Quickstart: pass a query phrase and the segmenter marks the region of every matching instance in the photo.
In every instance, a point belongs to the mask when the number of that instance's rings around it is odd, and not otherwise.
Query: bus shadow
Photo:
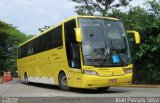
[[[103,91],[99,91],[96,89],[87,89],[75,88],[71,88],[70,91],[66,91],[66,92],[70,92],[84,94],[105,94],[120,93],[128,93],[131,91],[128,89],[116,87],[112,87],[107,90]],[[31,86],[42,88],[54,90],[60,90],[60,91],[62,90],[58,87],[60,86],[51,85],[47,84],[35,83],[29,83],[30,87]]]
[[[111,87],[111,88],[104,91],[99,91],[96,89],[85,89],[71,88],[73,89],[69,92],[74,92],[84,94],[108,94],[112,93],[110,94],[115,93],[126,93],[131,92],[127,89],[128,90],[121,88],[115,87]]]
[[[61,89],[57,86],[48,84],[37,83],[33,83],[31,82],[27,85],[32,86],[46,89],[52,89],[59,90]],[[23,84],[24,84],[24,83],[23,82]],[[25,83],[25,85],[26,85],[26,84]]]

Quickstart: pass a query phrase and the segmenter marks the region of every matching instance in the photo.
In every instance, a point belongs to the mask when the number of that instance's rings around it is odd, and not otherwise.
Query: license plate
[[[116,83],[117,81],[117,79],[111,79],[110,78],[109,83]]]

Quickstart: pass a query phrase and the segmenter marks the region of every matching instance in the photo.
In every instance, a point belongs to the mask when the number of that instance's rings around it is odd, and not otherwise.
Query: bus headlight
[[[83,70],[83,74],[92,75],[98,76],[97,75],[99,74],[95,71],[91,70]]]
[[[123,69],[126,74],[132,73],[132,69]]]

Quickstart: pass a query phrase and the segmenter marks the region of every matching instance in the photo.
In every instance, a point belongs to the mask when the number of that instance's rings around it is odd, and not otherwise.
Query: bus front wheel
[[[66,75],[64,74],[66,73],[61,73],[59,77],[59,85],[61,90],[68,91],[69,89]]]

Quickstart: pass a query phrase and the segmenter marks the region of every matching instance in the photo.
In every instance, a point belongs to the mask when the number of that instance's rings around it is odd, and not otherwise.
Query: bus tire
[[[66,77],[65,73],[61,72],[63,73],[60,73],[59,78],[59,83],[60,89],[64,91],[68,91],[69,89],[67,81],[67,77]]]
[[[97,91],[103,92],[111,87],[101,87],[96,89],[99,90]]]
[[[24,76],[24,82],[27,86],[29,84],[28,79],[27,73],[25,73]]]

